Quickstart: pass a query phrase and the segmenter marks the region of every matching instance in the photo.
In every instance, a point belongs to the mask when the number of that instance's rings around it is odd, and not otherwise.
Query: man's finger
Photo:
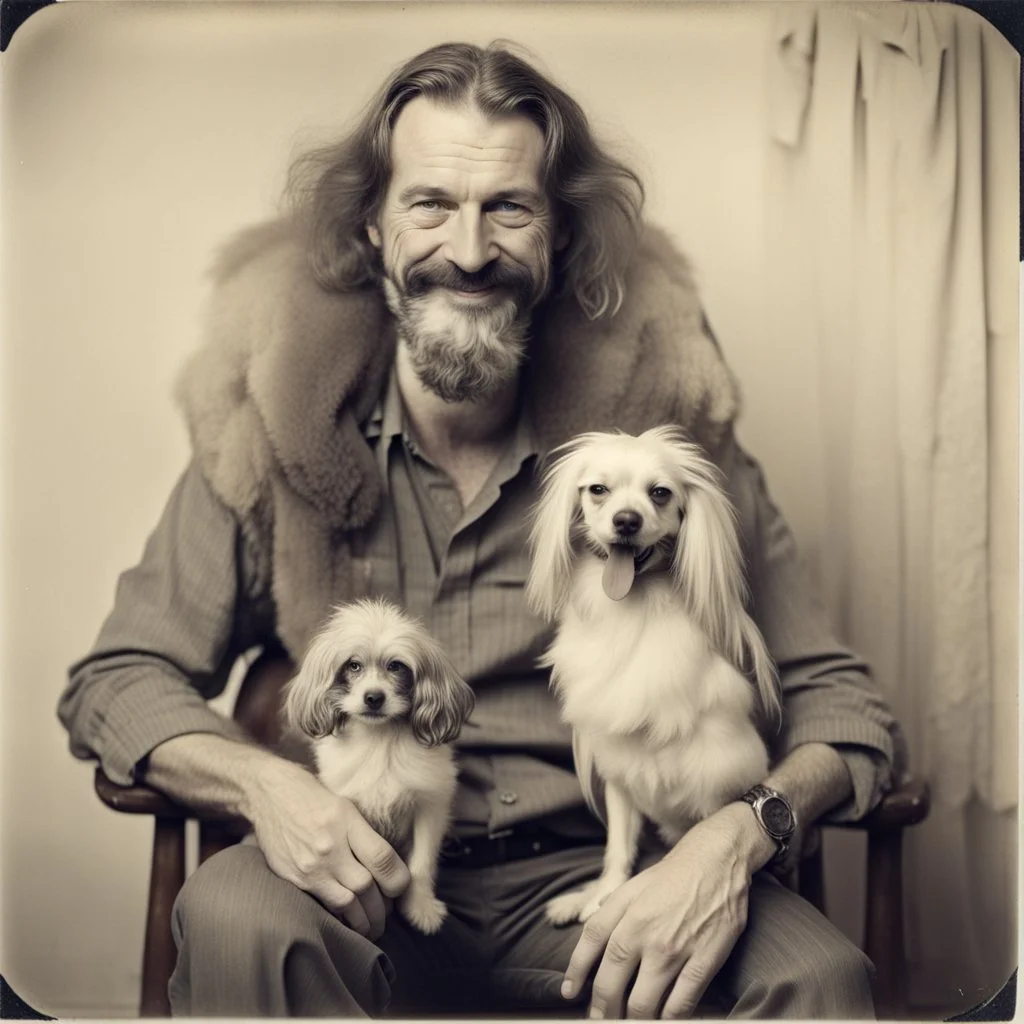
[[[671,989],[679,975],[682,959],[671,961],[647,951],[644,955],[635,981],[627,1001],[625,1017],[635,1019],[656,1019],[667,994]]]
[[[386,921],[386,914],[383,896],[369,871],[359,863],[353,860],[351,865],[339,881],[353,892],[367,917],[369,926],[368,938],[375,940],[383,933]]]
[[[610,930],[604,929],[599,914],[593,916],[586,922],[569,961],[561,988],[562,997],[569,999],[574,998],[581,990],[592,968],[597,962],[604,950]]]
[[[710,957],[706,954],[693,957],[687,961],[666,1001],[661,1016],[666,1019],[691,1018],[708,986],[720,968],[724,958],[720,960],[715,956]]]
[[[625,993],[640,962],[641,953],[639,941],[634,937],[623,937],[618,929],[609,937],[594,980],[591,995],[589,1017],[604,1019],[621,1017]]]
[[[628,906],[628,899],[621,896],[626,886],[622,886],[612,894],[600,909],[586,921],[566,969],[561,991],[562,996],[567,999],[575,998],[582,989],[590,972],[598,962],[612,932]]]
[[[390,844],[377,833],[362,818],[351,822],[348,833],[349,845],[355,857],[371,874],[384,895],[394,898],[402,894],[409,883],[409,873],[406,865]]]
[[[332,879],[320,884],[313,892],[313,895],[336,917],[364,937],[369,937],[370,931],[369,921],[356,895],[350,890]]]

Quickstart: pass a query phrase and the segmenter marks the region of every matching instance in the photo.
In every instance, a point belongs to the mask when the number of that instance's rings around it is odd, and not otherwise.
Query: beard
[[[418,264],[408,269],[403,287],[389,274],[384,277],[383,287],[389,309],[396,318],[399,336],[406,346],[412,367],[423,385],[448,403],[486,399],[515,377],[525,357],[531,311],[547,291],[547,270],[538,280],[527,268],[495,262],[472,274],[446,262],[435,266]],[[492,303],[460,305],[441,290],[446,288],[465,291],[499,290]]]

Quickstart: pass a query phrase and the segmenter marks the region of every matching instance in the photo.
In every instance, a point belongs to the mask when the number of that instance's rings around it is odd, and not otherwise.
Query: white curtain
[[[818,492],[820,523],[814,566],[840,635],[868,656],[907,733],[913,771],[931,782],[932,818],[910,835],[905,864],[912,997],[918,1005],[972,1006],[1005,980],[1016,962],[1017,646],[1019,615],[1017,600],[1017,281],[1019,72],[1017,55],[993,28],[968,10],[936,4],[893,3],[865,5],[779,5],[769,42],[766,275],[772,343],[794,346],[808,366],[806,461]]]

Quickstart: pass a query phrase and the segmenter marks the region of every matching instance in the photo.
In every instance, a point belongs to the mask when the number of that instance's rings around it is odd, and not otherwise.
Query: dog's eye
[[[386,667],[387,671],[392,674],[399,674],[408,671],[408,667],[402,662],[398,660],[391,660]]]
[[[362,671],[363,665],[358,660],[350,659],[345,666],[345,670],[354,674],[356,674]]]
[[[661,486],[656,486],[651,489],[650,494],[651,499],[657,503],[661,504],[666,502],[671,498],[672,494],[668,488]]]
[[[608,489],[605,485],[597,484],[593,484],[588,487],[589,493],[593,495],[598,496],[608,493]]]

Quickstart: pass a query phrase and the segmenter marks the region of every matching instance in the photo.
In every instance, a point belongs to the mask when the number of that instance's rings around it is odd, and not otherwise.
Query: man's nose
[[[498,257],[499,253],[497,245],[491,236],[490,228],[481,212],[470,209],[461,209],[448,221],[449,233],[444,248],[444,256],[466,273],[475,273]]]

